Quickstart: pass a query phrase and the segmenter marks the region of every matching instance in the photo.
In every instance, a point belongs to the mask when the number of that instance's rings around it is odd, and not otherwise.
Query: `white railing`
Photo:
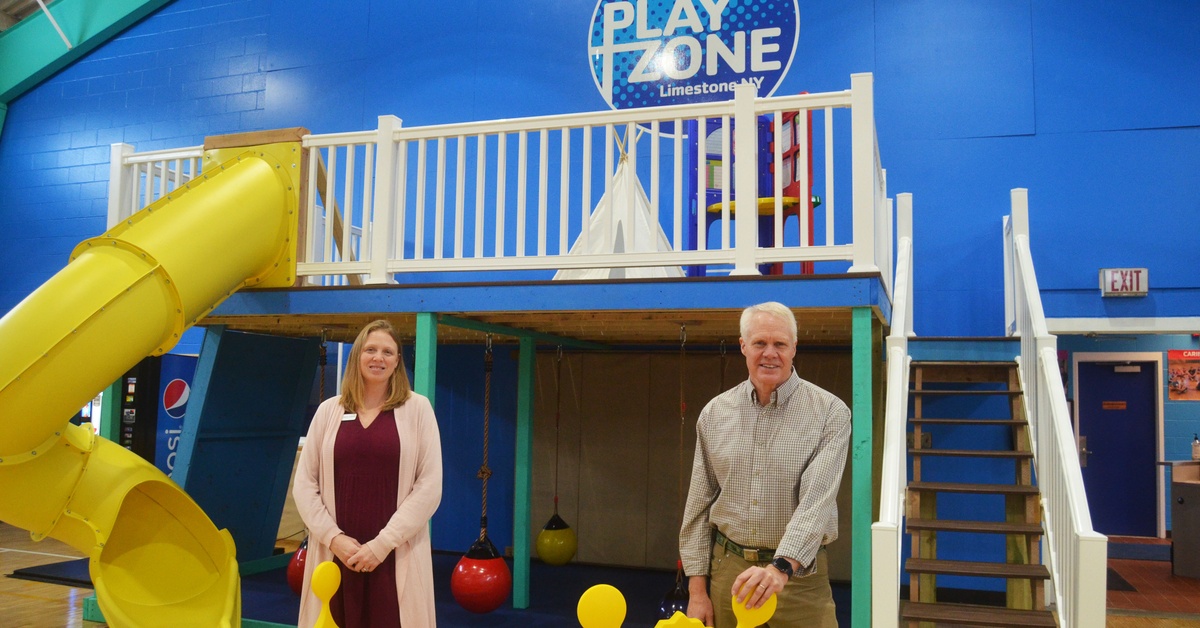
[[[309,150],[304,239],[297,272],[305,284],[387,283],[425,273],[531,272],[529,278],[546,278],[563,269],[663,267],[727,270],[733,274],[757,274],[759,265],[784,262],[835,262],[826,272],[879,272],[888,293],[891,289],[893,222],[875,131],[872,75],[855,74],[847,91],[757,99],[752,85],[739,86],[733,101],[405,128],[395,116],[380,116],[377,130],[305,136],[302,144]],[[116,222],[196,175],[202,166],[200,147],[137,155],[129,145],[114,144],[109,223]],[[795,112],[795,121],[812,120],[821,131],[811,145],[806,130],[762,153],[757,130],[762,120],[778,131],[781,120]],[[750,189],[763,221],[761,241],[758,219],[737,230],[737,190]],[[719,159],[712,159],[705,148],[710,133],[718,132]],[[835,202],[839,186],[853,194],[849,212]],[[850,150],[849,171],[839,170],[836,154]],[[759,170],[770,170],[773,186],[760,183]],[[811,210],[810,182],[822,204]],[[637,185],[613,185],[624,176],[636,179]],[[806,213],[812,210],[817,228],[810,228]],[[760,169],[759,154],[772,163]],[[719,163],[711,180],[709,161]],[[712,222],[719,231],[708,236]]]
[[[112,144],[111,148],[108,223],[110,227],[186,183],[200,174],[203,166],[203,148],[198,146],[175,149],[135,153],[133,146],[126,144]]]
[[[1056,339],[1047,329],[1029,245],[1027,189],[1014,189],[1011,194],[1012,215],[1004,224],[1006,275],[1006,311],[1012,315],[1011,331],[1020,337],[1021,351],[1018,361],[1027,418],[1030,425],[1037,477],[1043,505],[1046,536],[1043,552],[1051,575],[1051,588],[1047,592],[1056,605],[1060,625],[1066,628],[1084,628],[1104,625],[1106,613],[1106,578],[1107,538],[1093,529],[1058,364]]]
[[[906,426],[908,414],[909,383],[911,358],[908,353],[908,338],[913,335],[912,306],[912,194],[899,194],[897,212],[897,250],[891,328],[886,341],[887,363],[884,436],[880,490],[879,520],[872,525],[871,540],[871,591],[872,595],[871,624],[874,628],[895,628],[899,621],[901,558],[906,500],[907,466]]]

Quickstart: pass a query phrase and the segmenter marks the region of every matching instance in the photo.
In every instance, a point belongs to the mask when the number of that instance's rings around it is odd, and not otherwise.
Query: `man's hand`
[[[731,593],[737,601],[743,603],[747,609],[755,609],[760,607],[774,594],[781,592],[786,584],[788,579],[785,574],[772,567],[750,566],[735,579]]]
[[[689,580],[689,599],[686,616],[701,620],[705,626],[714,626],[714,612],[712,603],[707,593],[707,576],[691,576]]]

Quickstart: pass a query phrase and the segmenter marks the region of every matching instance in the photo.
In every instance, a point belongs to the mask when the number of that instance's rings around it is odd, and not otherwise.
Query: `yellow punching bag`
[[[573,557],[577,549],[577,537],[575,531],[558,515],[558,470],[559,428],[561,421],[561,401],[562,347],[558,346],[555,382],[556,399],[555,404],[555,416],[554,512],[537,537],[536,546],[538,556],[548,565],[559,566],[567,564]]]
[[[548,565],[559,566],[567,564],[573,557],[577,549],[577,537],[575,531],[557,514],[557,496],[555,502],[555,512],[538,535],[536,543],[538,556]]]

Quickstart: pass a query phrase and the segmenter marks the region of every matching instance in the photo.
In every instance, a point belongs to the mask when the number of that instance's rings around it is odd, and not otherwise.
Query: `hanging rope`
[[[325,329],[322,329],[320,338],[319,353],[319,398],[324,399],[326,395],[325,388],[325,383],[327,360],[327,350],[326,346],[327,338]]]
[[[679,451],[678,491],[677,496],[678,506],[677,510],[682,518],[684,488],[683,484],[684,470],[685,427],[686,421],[685,374],[686,342],[687,338],[685,324],[680,326],[679,389],[680,417],[679,434]]]
[[[719,386],[718,394],[725,391],[725,378],[727,357],[726,342],[723,338],[720,342],[720,363]]]
[[[492,335],[488,334],[486,338],[486,344],[484,360],[484,371],[485,375],[483,417],[484,430],[483,435],[483,461],[476,476],[482,480],[481,538],[486,537],[487,521],[487,512],[488,480],[492,473],[488,465],[490,401],[491,391],[491,377],[493,368]]]
[[[561,344],[557,348],[556,376],[555,380],[556,386],[555,425],[555,451],[554,474],[554,514],[558,515],[559,487],[558,481],[559,459],[559,441],[561,417],[561,384],[563,350]]]

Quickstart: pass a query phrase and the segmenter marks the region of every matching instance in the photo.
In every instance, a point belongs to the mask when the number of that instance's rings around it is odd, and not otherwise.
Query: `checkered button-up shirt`
[[[794,370],[789,379],[776,390],[767,406],[758,405],[756,392],[749,379],[713,399],[702,411],[697,424],[697,443],[690,486],[680,536],[680,550],[686,575],[707,575],[713,540],[711,531],[714,527],[732,541],[746,547],[776,549],[775,555],[799,560],[805,574],[812,572],[819,548],[837,538],[838,524],[836,498],[846,461],[851,428],[849,408],[836,396],[798,377]]]

